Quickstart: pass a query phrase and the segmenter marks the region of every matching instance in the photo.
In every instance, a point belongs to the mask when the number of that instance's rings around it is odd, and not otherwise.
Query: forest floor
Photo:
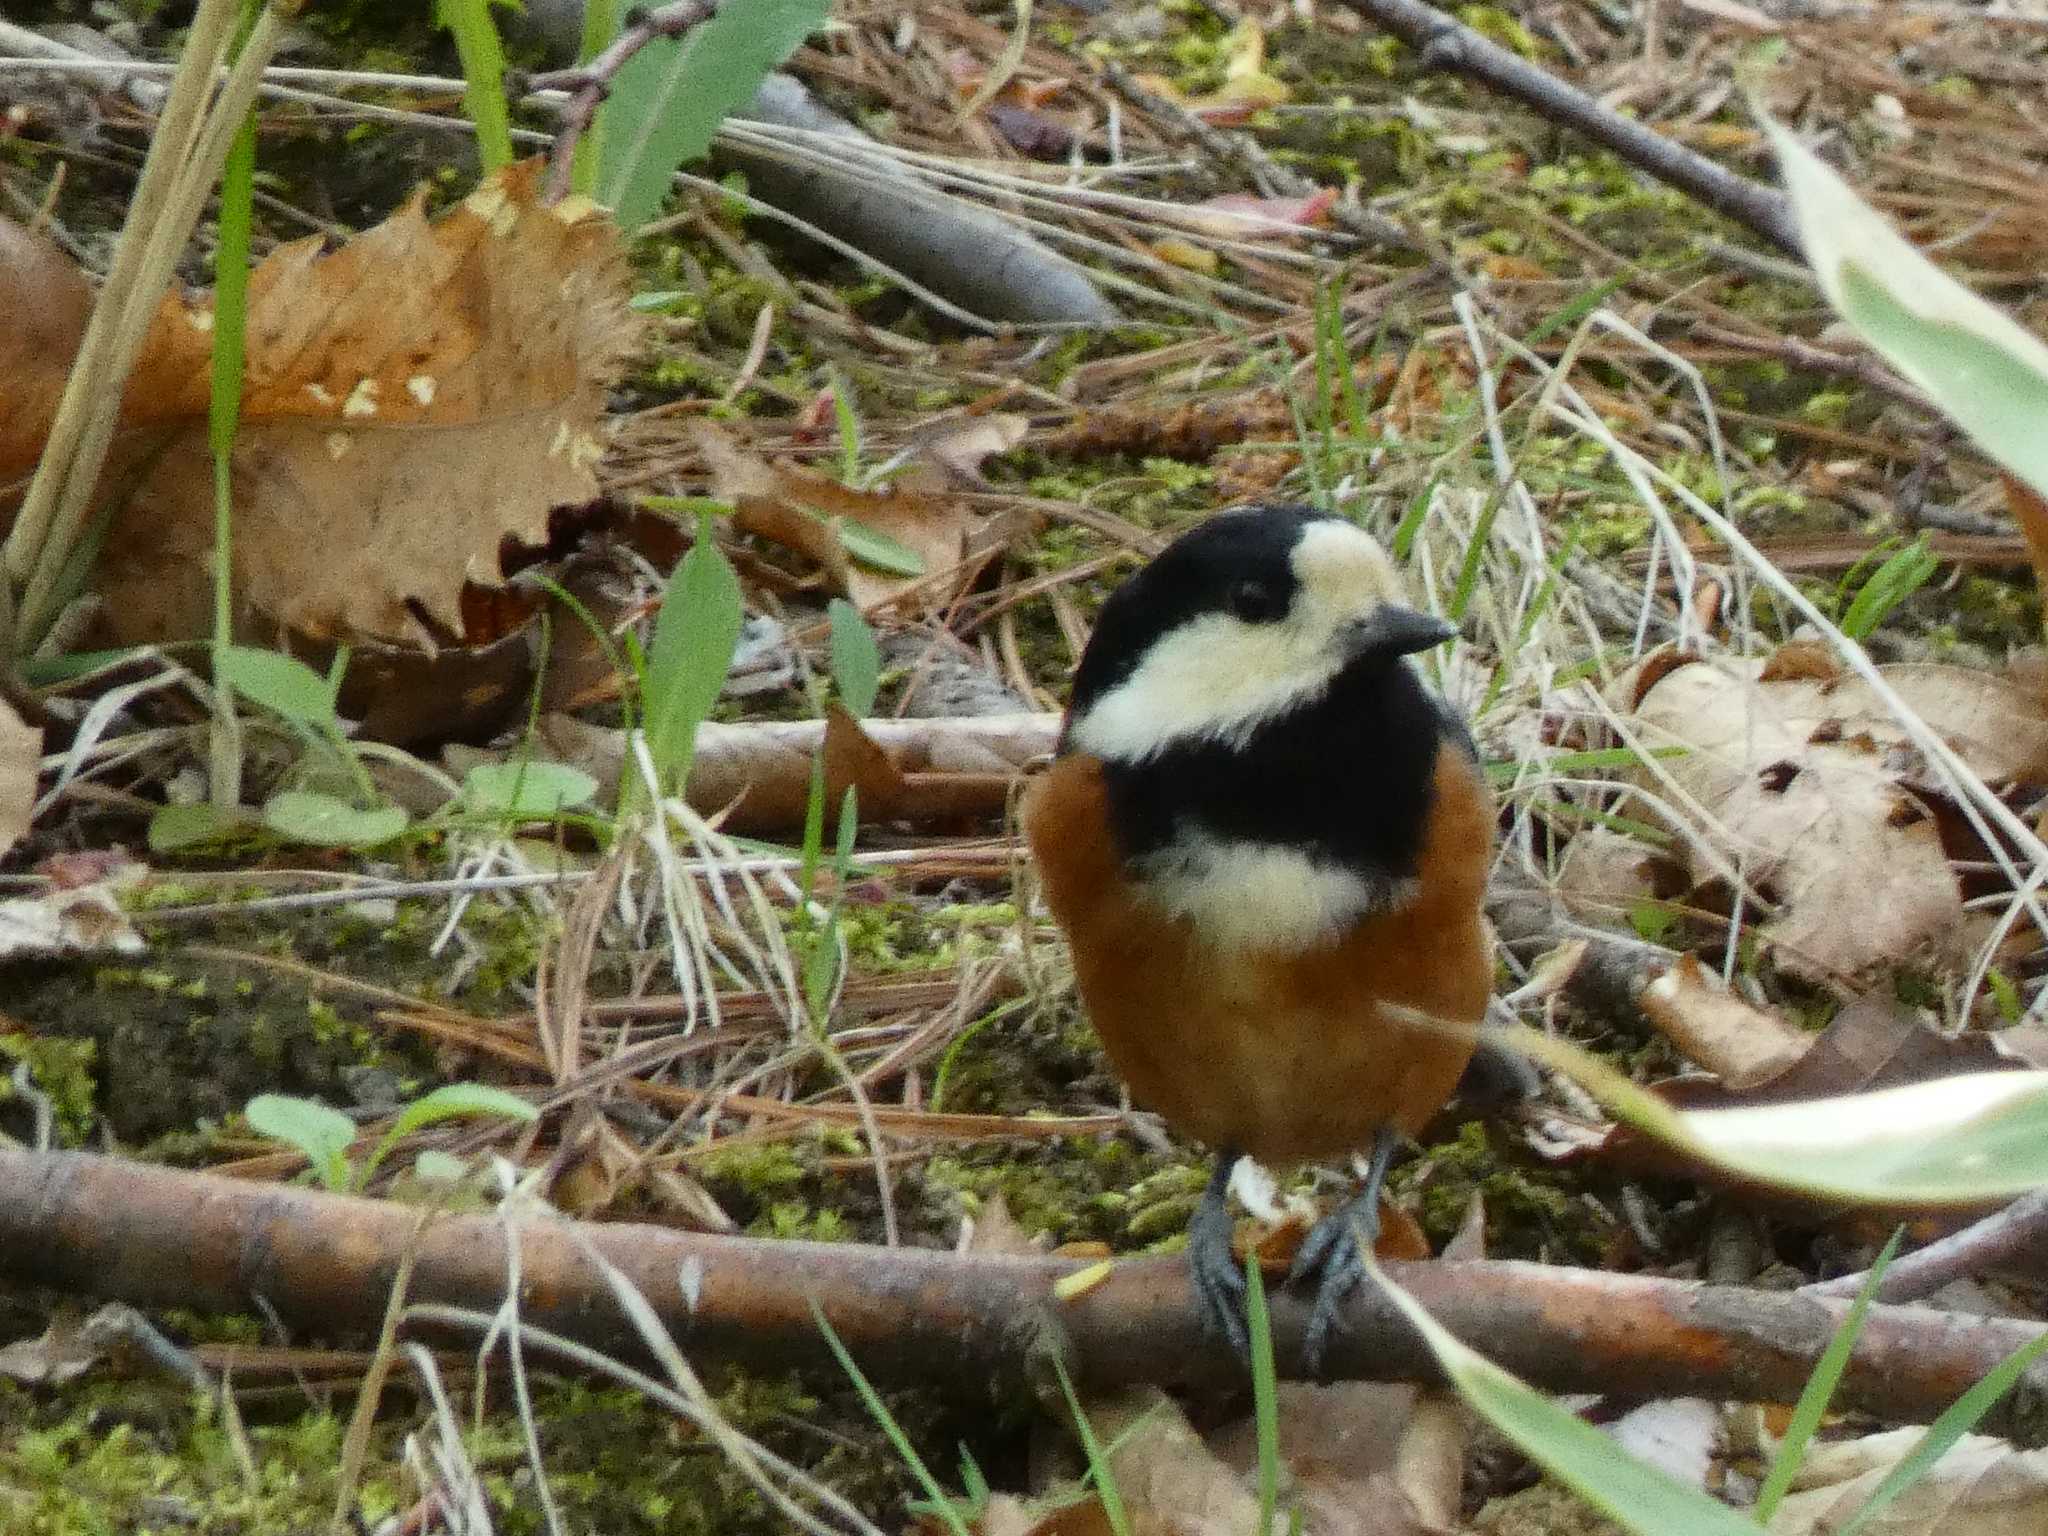
[[[1217,508],[1256,499],[1307,500],[1351,514],[1400,549],[1426,599],[1467,626],[1434,678],[1467,713],[1503,796],[1499,889],[1546,916],[1511,928],[1499,986],[1521,1012],[1650,1083],[1705,1066],[1627,1001],[1531,974],[1537,954],[1593,931],[1733,977],[1754,1010],[1815,1033],[1870,996],[1953,1039],[2013,1025],[2048,978],[2039,934],[1974,970],[1980,936],[1871,950],[1848,894],[1882,877],[1883,842],[1849,833],[1789,855],[1832,872],[1818,917],[1780,881],[1764,923],[1705,872],[1715,819],[1674,830],[1645,791],[1631,668],[1658,648],[1764,658],[1804,632],[1753,562],[1764,559],[1883,662],[1965,668],[2005,678],[2042,633],[2041,599],[1994,470],[1838,329],[1806,274],[1781,251],[1519,103],[1442,72],[1341,5],[1119,0],[1099,11],[1062,6],[981,11],[849,4],[789,66],[824,102],[1110,276],[1120,323],[1051,331],[966,326],[711,190],[686,193],[629,251],[651,317],[620,389],[602,502],[557,529],[550,571],[582,553],[645,583],[648,518],[730,493],[731,465],[863,482],[890,463],[925,467],[919,514],[983,554],[946,584],[859,585],[885,658],[876,715],[950,719],[1057,711],[1095,607],[1163,539]],[[682,1117],[625,1093],[550,1110],[538,1137],[492,1121],[416,1131],[373,1191],[403,1197],[419,1150],[514,1157],[536,1193],[581,1216],[777,1238],[1123,1256],[1177,1250],[1208,1159],[1126,1106],[1075,1002],[1058,935],[1020,887],[1010,822],[919,803],[915,784],[862,828],[836,920],[847,961],[823,1020],[648,1059],[644,1080],[700,1095]],[[258,838],[155,854],[122,899],[145,949],[0,961],[0,1059],[22,1066],[0,1133],[69,1147],[262,1179],[306,1174],[240,1116],[260,1093],[340,1105],[371,1131],[433,1087],[476,1079],[534,1094],[549,1006],[640,999],[580,1025],[589,1060],[682,1030],[669,933],[547,887],[499,889],[486,877],[548,866],[529,843],[424,833],[367,859]],[[1953,8],[1535,0],[1460,11],[1482,33],[1664,135],[1766,183],[1771,160],[1739,81],[1977,290],[2048,332],[2048,30]],[[230,1390],[212,1402],[145,1370],[0,1367],[0,1526],[23,1533],[312,1531],[327,1520],[373,1341],[185,1310],[152,1320]],[[1592,1107],[1556,1090],[1526,1110],[1432,1127],[1389,1185],[1431,1253],[1481,1211],[1486,1256],[1778,1288],[1861,1268],[1890,1226],[1750,1203],[1634,1161],[1561,1153],[1543,1131]],[[473,1353],[427,1354],[468,1433],[441,1435],[426,1374],[392,1376],[353,1493],[361,1530],[421,1508],[459,1442],[489,1523],[403,1529],[786,1530],[733,1457],[630,1386],[540,1373],[527,1426],[501,1378],[482,1391]],[[257,246],[382,221],[420,180],[438,207],[474,184],[466,139],[283,105],[264,114]],[[76,82],[25,87],[0,149],[1,212],[46,219],[89,268],[104,263],[149,127],[124,101]],[[726,1420],[898,1530],[920,1486],[845,1375],[716,1365],[711,1381]],[[767,681],[719,703],[722,724],[814,718],[829,665],[824,606],[846,573],[724,523]],[[178,727],[141,756],[94,758],[13,858],[24,877],[81,854],[140,848],[166,786],[204,761],[189,711],[141,696],[122,705],[108,739]],[[1079,1468],[1059,1420],[1027,1397],[992,1403],[957,1384],[889,1391],[890,1411],[951,1487],[964,1450],[995,1491],[1042,1498]],[[453,49],[394,5],[311,7],[288,63],[454,74]],[[1457,1473],[1461,1530],[1595,1529],[1516,1455],[1475,1432]],[[0,1342],[67,1337],[94,1298],[0,1289]],[[1630,466],[1628,449],[1725,514],[1755,547],[1740,555]],[[1932,560],[1920,586],[1859,601],[1875,570],[1920,539]],[[1286,227],[1244,239],[1210,198],[1248,198]],[[749,828],[750,854],[794,849],[802,822]],[[1273,168],[1343,194],[1337,207],[1274,190]],[[1551,412],[1560,367],[1600,431]],[[618,690],[592,685],[579,717],[614,726]],[[2036,1318],[2039,1295],[2005,1286],[1981,1304]],[[1422,1529],[1321,1513],[1310,1530]],[[783,942],[810,932],[772,881]],[[130,39],[171,57],[161,11]],[[282,908],[269,898],[324,889],[348,901]],[[80,19],[87,7],[38,4],[25,23]],[[734,1112],[731,1092],[782,1102],[788,1113]],[[517,741],[529,700],[518,694],[495,731]],[[1226,1425],[1244,1405],[1202,1402],[1194,1420]],[[1220,153],[1218,130],[1259,147],[1259,162]],[[1086,1118],[1087,1132],[1040,1135],[1044,1116]],[[890,1111],[878,1142],[847,1106]]]

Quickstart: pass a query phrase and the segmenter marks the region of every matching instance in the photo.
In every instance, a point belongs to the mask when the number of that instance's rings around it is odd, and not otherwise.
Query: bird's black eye
[[[1288,604],[1287,596],[1268,583],[1254,580],[1234,582],[1225,593],[1225,607],[1232,616],[1249,623],[1275,623],[1286,614]]]

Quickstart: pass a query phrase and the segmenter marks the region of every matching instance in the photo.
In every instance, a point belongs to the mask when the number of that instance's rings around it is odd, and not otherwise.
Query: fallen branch
[[[828,1360],[809,1308],[814,1298],[870,1370],[978,1396],[1022,1389],[1035,1350],[1060,1342],[1084,1378],[1102,1385],[1241,1383],[1243,1369],[1201,1328],[1178,1260],[1121,1262],[1074,1301],[1055,1300],[1053,1283],[1083,1267],[1066,1261],[692,1235],[648,1226],[573,1223],[567,1219],[518,1223],[523,1319],[608,1350],[637,1354],[634,1336],[582,1246],[590,1243],[637,1286],[685,1350],[769,1369]],[[417,1211],[403,1205],[239,1181],[90,1155],[0,1148],[0,1278],[149,1305],[243,1311],[258,1297],[290,1326],[326,1333],[376,1328],[401,1254],[416,1241],[410,1296],[418,1301],[494,1310],[505,1286],[505,1225],[493,1216],[443,1216],[416,1234]],[[1510,1369],[1551,1390],[1791,1401],[1827,1344],[1847,1305],[1839,1300],[1519,1263],[1431,1262],[1389,1265],[1390,1273],[1447,1326]],[[1904,1422],[1927,1420],[2042,1330],[2029,1323],[1879,1305],[1871,1308],[1843,1378],[1837,1405]],[[1360,1298],[1331,1362],[1339,1374],[1434,1380],[1429,1352],[1383,1298]],[[2048,1368],[2037,1366],[1985,1421],[1989,1430],[2031,1445],[2048,1440]],[[1298,1351],[1306,1308],[1284,1295],[1274,1300],[1276,1348],[1290,1362]]]
[[[699,729],[686,796],[691,805],[705,815],[723,814],[722,826],[735,831],[778,830],[801,825],[810,794],[813,765],[821,745],[826,748],[827,798],[833,804],[849,784],[859,784],[862,815],[866,819],[942,822],[1002,816],[1019,771],[1054,749],[1061,717],[1049,712],[974,717],[861,721],[860,733],[885,762],[836,753],[825,721],[707,723]],[[564,714],[542,719],[537,736],[550,755],[583,768],[604,784],[617,784],[624,761],[625,733]]]
[[[2048,1249],[2048,1191],[2036,1191],[1971,1225],[1894,1261],[1880,1280],[1876,1295],[1881,1301],[1910,1302],[1929,1296],[1954,1280],[1977,1276],[1998,1268],[2034,1268]],[[1845,1297],[1857,1295],[1869,1276],[1867,1270],[1803,1287],[1803,1295]]]
[[[1629,163],[1743,225],[1794,256],[1804,256],[1788,201],[1774,188],[1754,182],[1600,104],[1596,99],[1524,60],[1422,0],[1342,0],[1350,7],[1418,49],[1425,67],[1464,74],[1529,105],[1547,119],[1573,129],[1609,149]]]

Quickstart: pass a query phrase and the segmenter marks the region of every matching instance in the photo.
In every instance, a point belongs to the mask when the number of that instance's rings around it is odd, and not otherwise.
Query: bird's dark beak
[[[1397,605],[1383,605],[1347,626],[1343,638],[1346,651],[1352,658],[1379,657],[1388,658],[1425,651],[1457,636],[1459,632],[1457,626],[1437,616]]]

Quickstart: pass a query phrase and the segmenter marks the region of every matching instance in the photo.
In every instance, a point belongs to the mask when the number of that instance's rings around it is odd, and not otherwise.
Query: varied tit
[[[1227,510],[1184,534],[1108,599],[1080,663],[1055,762],[1029,789],[1021,815],[1047,904],[1070,940],[1079,993],[1110,1060],[1138,1102],[1217,1151],[1217,1169],[1189,1227],[1192,1280],[1205,1318],[1244,1351],[1244,1276],[1234,1256],[1227,1192],[1240,1155],[1271,1166],[1367,1154],[1363,1192],[1312,1230],[1288,1280],[1320,1276],[1303,1355],[1313,1373],[1362,1264],[1351,1231],[1376,1232],[1380,1186],[1394,1149],[1446,1105],[1471,1057],[1493,979],[1483,901],[1496,817],[1467,729],[1405,660],[1454,636],[1453,625],[1408,606],[1396,570],[1376,540],[1344,519],[1282,504]]]

